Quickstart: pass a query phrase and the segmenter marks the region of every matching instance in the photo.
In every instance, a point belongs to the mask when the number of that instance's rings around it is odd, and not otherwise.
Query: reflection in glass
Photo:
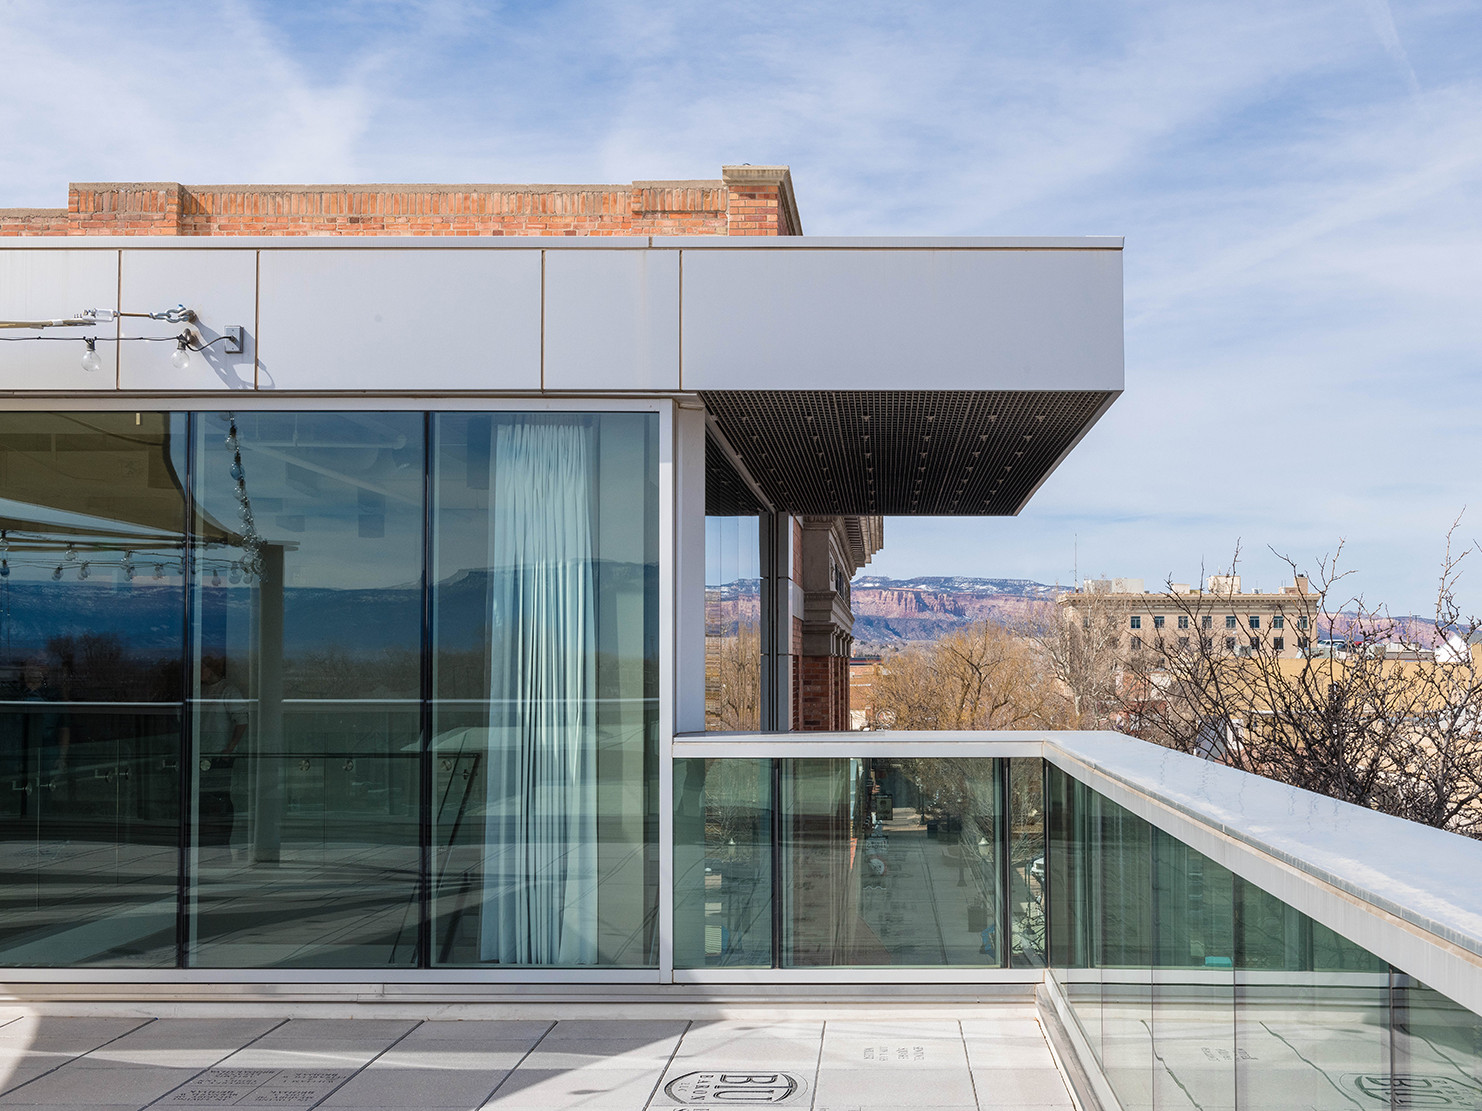
[[[175,962],[181,675],[184,417],[170,413],[0,413],[0,962],[14,966],[168,966]]]
[[[783,966],[1000,966],[1005,958],[1000,926],[1003,903],[999,827],[1003,806],[996,762],[990,759],[790,759],[782,764],[782,866],[783,932],[781,956]]]
[[[1011,965],[1017,968],[1044,967],[1046,937],[1045,897],[1046,859],[1043,793],[1043,760],[1036,758],[1013,758],[1007,761],[1010,823],[1009,872],[1009,905],[1012,934]]]
[[[1233,877],[1230,872],[1162,831],[1154,830],[1153,844],[1156,903],[1156,967],[1153,974],[1153,1026],[1156,1062],[1153,1076],[1155,1105],[1160,1108],[1230,1108],[1235,1103],[1235,1054]]]
[[[1469,1011],[1414,978],[1397,972],[1394,977],[1393,1052],[1394,1093],[1396,1106],[1438,1106],[1482,1108],[1482,1017]]]
[[[652,414],[449,414],[435,417],[433,645],[433,960],[448,964],[649,966],[657,961],[657,420]]]
[[[1102,971],[1101,1056],[1104,1070],[1127,1110],[1152,1107],[1152,1070],[1153,1066],[1151,969],[1153,950],[1152,826],[1101,795],[1092,795],[1092,842],[1095,903],[1093,927],[1096,931],[1095,954]]]
[[[758,731],[761,727],[762,657],[761,631],[760,533],[758,516],[724,517],[706,517],[706,583],[705,606],[706,634],[706,729],[714,731]]]
[[[1357,1106],[1482,1106],[1482,1083],[1476,1083],[1482,1019],[1390,967],[1372,954],[1052,767],[1047,771],[1050,955],[1051,971],[1124,1107],[1352,1110]]]
[[[1390,1068],[1389,1039],[1389,968],[1374,956],[1253,885],[1236,880],[1237,968],[1236,1081],[1242,1107],[1263,1110],[1295,1106],[1342,1107],[1387,1103]]]
[[[772,761],[748,759],[714,760],[684,759],[675,761],[675,966],[681,968],[730,967],[770,967],[772,963]]]
[[[417,956],[418,909],[423,416],[413,413],[300,413],[200,414],[192,473],[198,517],[191,602],[194,652],[190,706],[193,740],[190,964],[219,967],[365,967],[413,965]]]

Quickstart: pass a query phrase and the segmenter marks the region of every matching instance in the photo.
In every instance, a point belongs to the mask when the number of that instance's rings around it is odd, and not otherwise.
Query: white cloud
[[[237,3],[72,5],[74,24],[58,27],[55,5],[25,0],[0,7],[0,133],[0,204],[61,205],[70,179],[568,181],[715,176],[722,162],[791,162],[805,226],[812,234],[1103,233],[1127,235],[1128,391],[1017,521],[890,523],[884,573],[1068,574],[1077,534],[1084,570],[1187,578],[1226,559],[1238,536],[1261,577],[1279,571],[1264,546],[1315,556],[1346,536],[1371,593],[1401,608],[1423,608],[1445,527],[1473,493],[1482,397],[1482,311],[1482,75],[1476,70],[1482,15],[1455,0],[1417,0],[1395,13],[1385,0],[1240,3],[1156,0],[1131,5],[825,2],[772,7],[602,0],[544,4],[361,0],[305,6]],[[1470,595],[1482,610],[1482,570]]]

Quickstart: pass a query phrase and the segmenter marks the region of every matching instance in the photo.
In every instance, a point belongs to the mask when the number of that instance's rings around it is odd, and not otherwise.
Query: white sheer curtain
[[[565,418],[532,418],[497,426],[491,453],[490,616],[491,653],[490,712],[481,958],[503,964],[591,965],[597,960],[596,735],[593,706],[595,662],[592,502],[592,429]]]

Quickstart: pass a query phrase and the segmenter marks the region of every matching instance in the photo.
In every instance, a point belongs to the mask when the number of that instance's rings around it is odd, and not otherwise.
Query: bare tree
[[[1464,553],[1454,555],[1449,534],[1437,595],[1434,644],[1421,646],[1405,639],[1406,625],[1347,589],[1350,572],[1341,569],[1342,547],[1322,561],[1307,590],[1293,594],[1283,616],[1288,627],[1300,633],[1300,659],[1282,658],[1269,642],[1225,635],[1225,618],[1239,612],[1239,599],[1231,588],[1164,595],[1199,633],[1185,644],[1157,641],[1130,655],[1123,690],[1123,727],[1130,733],[1323,794],[1441,828],[1482,837],[1482,670],[1475,650],[1480,622],[1462,617],[1454,592]],[[1342,637],[1319,642],[1318,631],[1344,630]]]
[[[976,729],[1063,728],[1075,718],[1071,707],[1030,641],[991,621],[980,621],[929,644],[901,651],[880,667],[874,686],[874,725],[883,728],[935,730]]]
[[[1032,614],[1022,633],[1035,644],[1048,671],[1062,684],[1071,706],[1073,728],[1100,729],[1112,727],[1122,707],[1122,684],[1125,668],[1124,651],[1120,643],[1121,614],[1101,591],[1091,590],[1076,595],[1068,604],[1045,604]]]

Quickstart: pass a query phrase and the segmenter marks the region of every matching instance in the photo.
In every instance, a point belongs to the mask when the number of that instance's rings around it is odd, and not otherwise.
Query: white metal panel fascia
[[[686,250],[683,269],[682,384],[686,390],[1061,390],[1120,391],[1124,386],[1121,253],[1113,250],[773,249]]]
[[[791,251],[817,249],[862,249],[1005,250],[1123,250],[1125,240],[1119,236],[1010,236],[1006,237],[974,236],[900,237],[786,236],[771,237],[725,236],[676,236],[672,237],[652,237],[652,247],[658,248],[703,249],[756,249],[760,247]]]
[[[257,251],[232,250],[178,252],[120,251],[119,298],[121,312],[151,312],[165,310],[181,304],[195,312],[198,320],[188,325],[134,318],[121,320],[122,336],[152,337],[163,342],[120,342],[118,387],[127,390],[192,391],[254,389],[256,382]],[[167,340],[188,328],[205,344],[219,340],[230,324],[245,328],[242,352],[231,355],[220,341],[200,352],[193,352],[186,370],[176,370],[169,360],[176,347]]]
[[[543,334],[543,387],[551,391],[586,390],[677,390],[679,386],[679,253],[642,250],[581,252],[545,251]]]
[[[323,250],[310,252],[280,249],[261,252],[260,287],[259,388],[277,390],[539,390],[541,386],[541,256],[538,250],[441,253],[435,250]]]
[[[666,250],[699,248],[804,250],[816,248],[882,249],[911,248],[991,250],[1068,249],[1122,250],[1125,242],[1121,236],[948,236],[924,237],[860,236],[745,236],[445,236],[368,235],[364,236],[124,236],[12,237],[0,242],[0,249],[39,251],[66,249],[205,250],[388,250],[553,249],[583,251],[626,250],[649,247]]]
[[[84,309],[118,310],[119,257],[116,250],[75,250],[68,239],[66,248],[56,243],[49,252],[15,251],[7,241],[0,248],[0,320],[43,320],[67,318]],[[117,387],[117,323],[88,328],[52,328],[34,331],[17,329],[0,329],[0,390],[45,390],[114,391]],[[96,349],[103,363],[100,370],[88,373],[81,368],[85,336],[96,336]]]

